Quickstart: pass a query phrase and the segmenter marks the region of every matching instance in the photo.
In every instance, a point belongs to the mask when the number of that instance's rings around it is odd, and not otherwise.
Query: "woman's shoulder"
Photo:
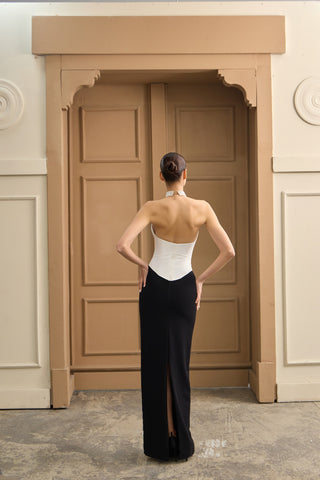
[[[154,200],[149,200],[144,203],[143,208],[150,211],[158,210],[160,208],[159,207],[163,206],[164,208],[168,206],[167,200],[167,196],[163,198]],[[205,200],[191,197],[187,196],[189,197],[186,197],[187,201],[194,207],[199,210],[203,212],[207,212],[208,210],[212,208],[210,204],[210,203]]]
[[[186,198],[189,204],[190,204],[196,208],[197,208],[204,211],[209,209],[212,206],[206,200],[194,198],[188,196]],[[162,198],[154,200],[149,200],[144,203],[144,208],[151,210],[156,209],[162,206],[166,207],[168,205],[167,201],[167,197]]]
[[[150,200],[146,201],[144,205],[152,206],[153,205],[157,205],[157,204],[166,202],[168,197],[164,197],[159,199],[154,200]],[[208,205],[210,204],[205,200],[192,197],[188,196],[184,197],[189,201],[191,201],[199,204],[200,205],[204,205],[205,207],[206,203]]]

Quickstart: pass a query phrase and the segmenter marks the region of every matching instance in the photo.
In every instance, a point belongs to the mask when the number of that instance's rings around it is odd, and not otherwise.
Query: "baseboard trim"
[[[0,391],[0,409],[28,409],[32,408],[37,409],[42,408],[46,409],[51,407],[50,402],[50,388],[21,388],[9,389],[2,388]]]
[[[313,382],[309,381],[304,383],[277,383],[277,402],[287,402],[310,401],[320,401],[320,382]]]

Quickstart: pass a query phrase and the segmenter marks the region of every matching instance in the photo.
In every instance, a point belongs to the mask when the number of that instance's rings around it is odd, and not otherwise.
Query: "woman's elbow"
[[[120,253],[124,250],[124,246],[123,244],[118,242],[116,245],[116,251]]]
[[[228,258],[233,258],[235,255],[235,251],[233,247],[229,248],[225,251],[226,256],[230,257]]]

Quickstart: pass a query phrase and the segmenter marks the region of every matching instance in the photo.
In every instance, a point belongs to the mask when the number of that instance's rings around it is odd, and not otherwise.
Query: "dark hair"
[[[186,169],[186,164],[185,160],[182,155],[175,152],[169,152],[163,156],[160,162],[160,167],[162,174],[164,178],[167,183],[172,183],[180,179],[182,172]]]

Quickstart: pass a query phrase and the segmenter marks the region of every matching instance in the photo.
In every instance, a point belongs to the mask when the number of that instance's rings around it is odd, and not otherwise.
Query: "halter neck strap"
[[[175,192],[180,195],[182,195],[187,196],[185,192],[183,190],[175,191],[170,190],[172,191],[167,191],[166,193],[166,197],[169,196],[175,195],[174,194]]]

